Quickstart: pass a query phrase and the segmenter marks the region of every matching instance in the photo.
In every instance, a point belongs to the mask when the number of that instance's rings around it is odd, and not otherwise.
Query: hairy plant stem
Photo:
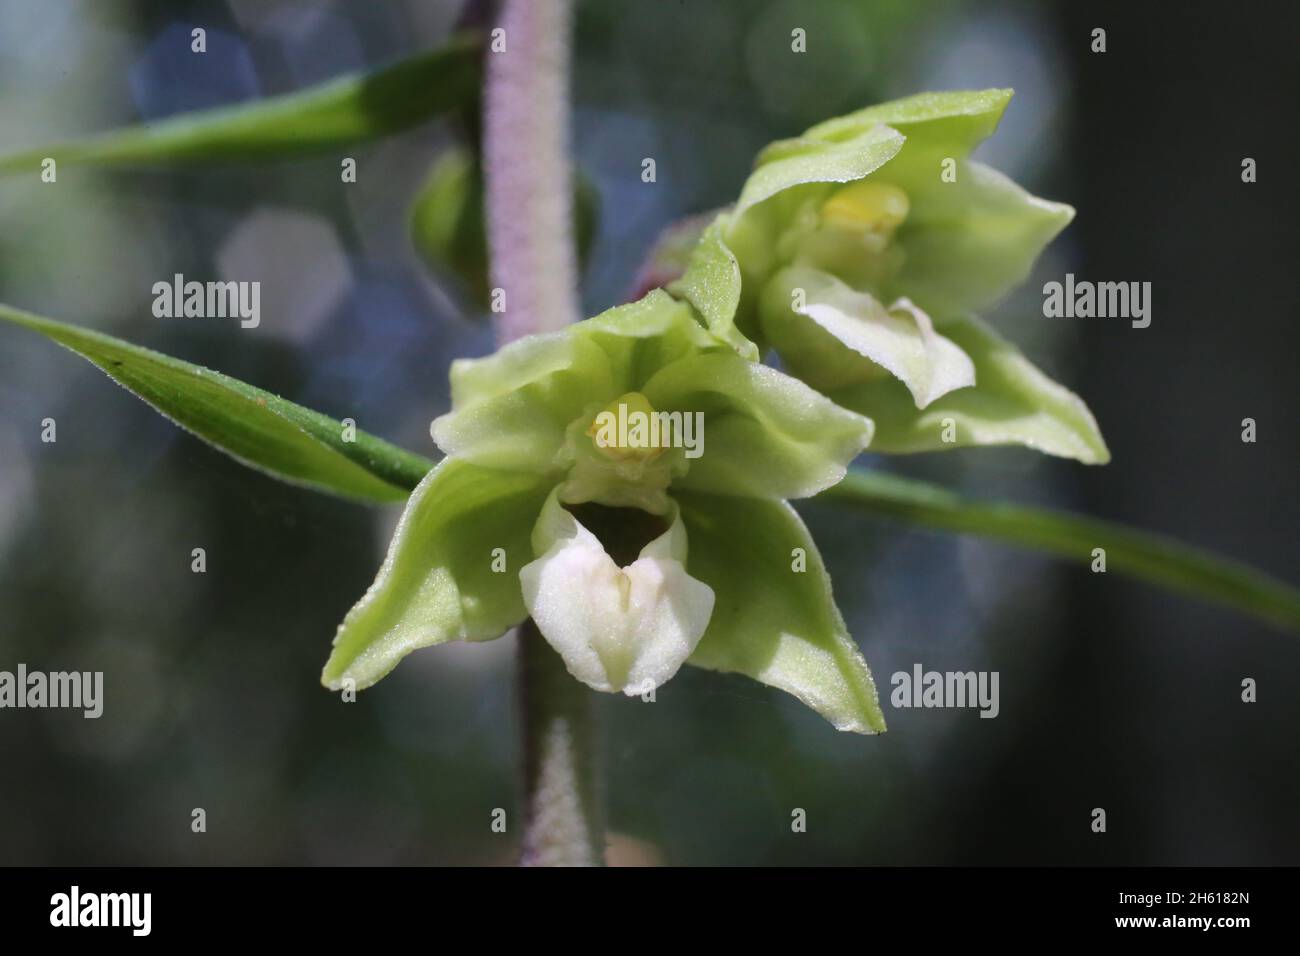
[[[486,53],[483,136],[486,207],[492,285],[504,292],[504,311],[496,315],[496,333],[500,345],[529,334],[556,330],[578,319],[576,255],[572,231],[572,172],[569,154],[569,73],[572,0],[504,0],[498,25],[505,33],[492,41],[505,46]],[[571,676],[530,619],[518,629],[517,685],[521,730],[521,776],[523,823],[520,865],[602,865],[605,840],[599,808],[591,692]]]
[[[522,720],[522,778],[525,826],[520,861],[523,866],[587,866],[603,864],[604,841],[597,776],[591,692],[568,673],[561,659],[550,647],[530,619],[518,631],[518,680],[519,708]]]
[[[505,44],[503,51],[486,53],[484,113],[484,167],[491,282],[505,294],[503,311],[496,316],[498,340],[503,344],[524,335],[556,330],[578,319],[576,253],[572,227],[573,181],[569,150],[569,77],[572,0],[504,0],[498,25],[505,34],[492,42]]]

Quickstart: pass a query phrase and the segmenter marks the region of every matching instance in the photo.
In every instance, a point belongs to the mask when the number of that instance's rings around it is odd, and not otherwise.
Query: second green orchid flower
[[[783,367],[846,407],[870,416],[878,425],[872,451],[910,453],[969,445],[1019,444],[1089,463],[1103,463],[1110,457],[1089,410],[1077,396],[1053,382],[972,313],[992,305],[1026,277],[1039,253],[1074,217],[1071,207],[1033,197],[1000,173],[969,158],[970,151],[994,130],[1012,95],[1008,89],[973,92],[928,93],[872,107],[813,127],[797,138],[774,143],[760,154],[736,204],[709,224],[673,292],[691,301],[716,333],[751,358],[772,347],[781,356]]]

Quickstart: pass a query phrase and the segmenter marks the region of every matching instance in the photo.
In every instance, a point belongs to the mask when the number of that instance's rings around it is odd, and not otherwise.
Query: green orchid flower
[[[683,663],[742,674],[789,692],[844,730],[868,733],[885,729],[870,671],[845,628],[815,544],[787,499],[813,495],[838,482],[872,436],[872,421],[832,402],[798,380],[741,356],[706,328],[692,307],[656,289],[642,299],[554,333],[523,338],[483,359],[459,360],[452,366],[453,409],[432,424],[433,437],[447,457],[414,489],[374,584],[341,623],[322,680],[330,688],[370,686],[414,649],[451,641],[494,639],[530,616],[575,678],[597,690],[643,696],[673,677]]]
[[[761,153],[737,203],[705,228],[683,276],[670,289],[695,305],[711,329],[748,358],[774,348],[787,371],[878,424],[873,451],[904,453],[972,445],[1019,444],[1089,463],[1104,463],[1110,457],[1092,415],[1081,400],[1036,369],[1019,351],[973,314],[996,302],[1027,276],[1038,254],[1073,219],[1072,207],[1036,198],[996,171],[968,158],[973,148],[994,130],[1011,97],[1011,90],[922,94],[873,107],[816,125],[797,138],[772,144]]]

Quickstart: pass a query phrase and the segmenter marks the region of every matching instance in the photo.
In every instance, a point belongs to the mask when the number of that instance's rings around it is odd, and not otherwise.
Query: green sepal
[[[412,491],[376,579],[340,625],[321,682],[332,689],[369,687],[388,673],[407,654],[416,649],[457,640],[479,641],[496,638],[526,618],[518,571],[534,558],[530,535],[553,483],[538,475],[485,468],[458,459],[445,459]]]
[[[831,591],[831,583],[812,538],[796,512],[785,502],[685,492],[676,495],[690,540],[687,572],[713,589],[715,602],[709,625],[688,663],[710,670],[739,673],[794,695],[841,730],[867,734],[886,730],[871,672],[846,628]]]
[[[1082,399],[1042,373],[1016,348],[979,319],[968,317],[942,324],[942,331],[974,361],[976,385],[947,394],[920,410],[903,384],[891,378],[830,391],[830,397],[845,407],[871,416],[878,426],[871,450],[892,453],[932,451],[975,445],[1023,445],[1051,455],[1076,459],[1087,464],[1104,464],[1111,458],[1094,418]]]
[[[895,236],[904,253],[900,270],[882,289],[886,296],[907,296],[936,317],[983,310],[997,302],[1027,278],[1041,252],[1073,219],[1074,210],[1070,205],[1037,198],[998,171],[975,161],[958,162],[955,182],[941,182],[937,175],[910,186],[911,212]]]

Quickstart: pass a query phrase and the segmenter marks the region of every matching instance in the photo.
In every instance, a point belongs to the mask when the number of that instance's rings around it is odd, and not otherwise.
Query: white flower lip
[[[669,529],[644,546],[636,560],[623,569],[610,557],[599,540],[562,506],[554,493],[544,507],[533,536],[535,550],[541,555],[519,571],[524,602],[543,636],[563,659],[571,675],[594,689],[634,696],[648,693],[672,677],[698,645],[711,616],[715,599],[711,588],[688,575],[684,566],[687,548],[686,531],[674,505]]]

